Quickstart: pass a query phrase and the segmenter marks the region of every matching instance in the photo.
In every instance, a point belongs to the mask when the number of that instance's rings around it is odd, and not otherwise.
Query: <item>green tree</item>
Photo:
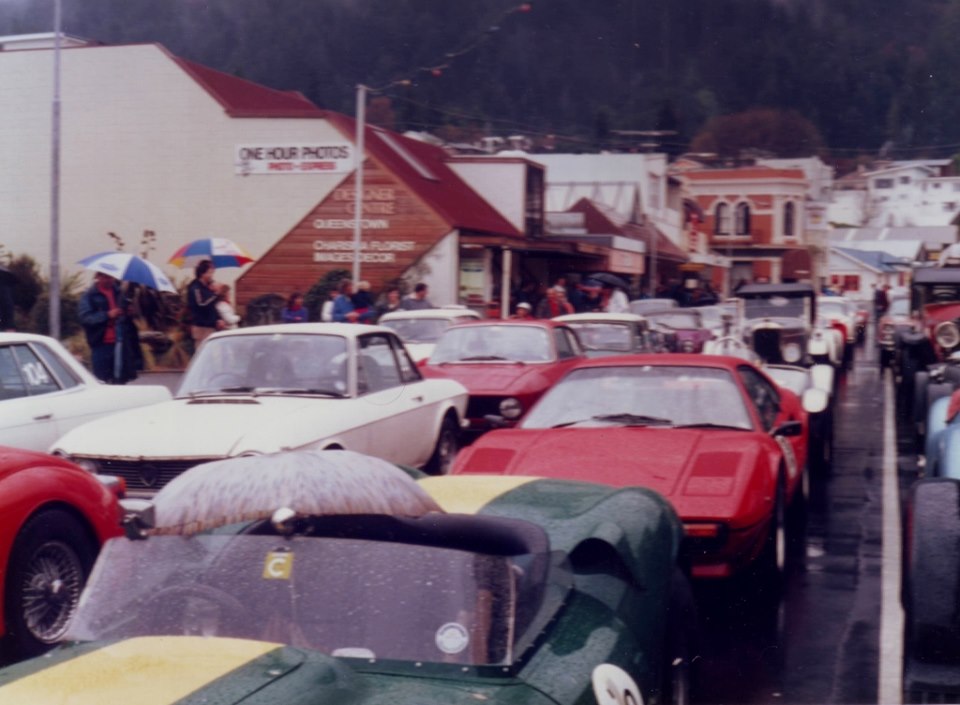
[[[693,139],[690,149],[695,152],[713,152],[722,158],[739,159],[751,152],[761,152],[776,157],[798,157],[818,154],[823,151],[822,138],[814,125],[795,111],[770,108],[755,108],[745,112],[713,118],[706,125]]]

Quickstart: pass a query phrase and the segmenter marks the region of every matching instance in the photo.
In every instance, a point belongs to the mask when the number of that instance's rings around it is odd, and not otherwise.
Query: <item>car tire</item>
[[[912,672],[915,662],[960,664],[960,621],[957,614],[957,606],[960,602],[960,524],[960,481],[942,478],[919,480],[911,490],[907,511],[902,594],[904,613],[904,702],[930,702],[915,682]]]
[[[427,474],[434,475],[443,475],[449,473],[456,455],[460,448],[459,430],[454,420],[447,416],[442,423],[437,438],[433,453],[424,469]]]
[[[664,657],[662,663],[660,696],[657,702],[666,705],[688,705],[694,701],[697,687],[697,677],[696,672],[698,641],[698,621],[695,602],[689,579],[679,567],[675,567],[671,577],[667,611]]]
[[[832,407],[811,418],[812,422],[809,429],[810,437],[808,448],[808,469],[819,477],[824,477],[829,473],[832,467],[834,450],[834,424]]]
[[[45,510],[29,519],[16,537],[10,555],[6,581],[4,610],[7,632],[3,646],[7,656],[22,658],[39,655],[49,649],[62,638],[79,602],[80,595],[96,556],[97,548],[86,527],[70,513],[62,510]]]

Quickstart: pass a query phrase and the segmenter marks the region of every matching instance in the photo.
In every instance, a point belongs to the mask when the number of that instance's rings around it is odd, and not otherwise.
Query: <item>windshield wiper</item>
[[[346,396],[344,393],[334,390],[322,388],[271,388],[269,389],[261,389],[257,392],[264,391],[271,393],[278,393],[302,395],[317,395],[328,396],[338,398],[343,398]]]
[[[707,422],[701,422],[699,423],[693,423],[676,425],[674,428],[693,428],[716,429],[747,431],[751,429],[740,426],[737,426]]]
[[[509,359],[501,356],[491,355],[475,355],[477,356],[472,356],[460,358],[459,361],[509,361]]]
[[[595,415],[586,419],[582,419],[556,424],[550,428],[562,428],[590,421],[596,421],[618,423],[625,425],[649,426],[654,425],[673,425],[672,420],[666,418],[643,415],[628,413],[618,413],[614,414],[607,414]]]
[[[216,389],[208,389],[189,392],[187,396],[191,398],[202,396],[214,396],[220,394],[243,393],[250,393],[254,391],[254,387],[250,386],[235,386]]]

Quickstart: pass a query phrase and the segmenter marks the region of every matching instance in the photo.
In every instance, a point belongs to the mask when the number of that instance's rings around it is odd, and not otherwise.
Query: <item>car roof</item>
[[[637,322],[646,320],[644,316],[631,313],[585,312],[581,313],[567,314],[554,317],[552,320],[563,323],[596,322]]]
[[[447,320],[465,316],[480,319],[481,315],[472,309],[465,307],[445,307],[441,308],[404,310],[392,311],[381,316],[379,320],[383,321],[415,319],[442,319]]]
[[[451,326],[448,330],[471,326],[500,326],[505,325],[535,327],[550,329],[562,327],[566,327],[565,324],[554,319],[490,319],[488,318],[461,322]]]
[[[815,291],[812,285],[805,283],[794,283],[764,284],[761,283],[757,284],[746,284],[742,286],[735,291],[736,298],[756,297],[779,294],[781,295],[808,296],[813,296]]]
[[[335,323],[287,323],[253,326],[218,332],[212,335],[208,339],[249,335],[278,334],[315,334],[335,335],[349,338],[355,338],[364,334],[380,332],[392,335],[396,335],[395,331],[383,326],[363,324],[334,322]]]
[[[646,353],[644,354],[630,354],[593,358],[577,364],[576,369],[580,369],[588,367],[653,366],[668,366],[707,367],[732,371],[745,364],[755,368],[757,367],[740,356],[708,355],[697,353]]]
[[[960,283],[960,267],[955,268],[945,267],[926,267],[913,270],[912,279],[913,284]]]

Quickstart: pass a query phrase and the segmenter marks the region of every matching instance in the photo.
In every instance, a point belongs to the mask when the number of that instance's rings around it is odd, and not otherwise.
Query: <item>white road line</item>
[[[888,704],[902,703],[902,650],[903,614],[900,599],[901,577],[901,517],[900,513],[894,400],[892,374],[889,369],[884,371],[883,382],[884,395],[882,509],[882,546],[880,646],[878,693],[878,702]]]

